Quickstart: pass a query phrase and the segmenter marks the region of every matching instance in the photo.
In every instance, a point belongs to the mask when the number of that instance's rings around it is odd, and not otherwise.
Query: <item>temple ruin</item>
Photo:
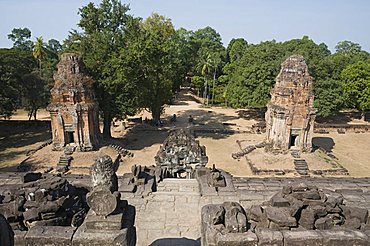
[[[189,178],[193,176],[194,169],[206,166],[208,159],[205,146],[201,146],[198,140],[197,140],[188,132],[184,129],[173,129],[165,140],[163,144],[155,157],[156,165],[161,167],[168,175],[164,175],[167,177],[181,177],[183,175]]]
[[[51,91],[51,103],[47,108],[51,115],[51,121],[53,144],[53,150],[61,150],[68,145],[74,147],[81,151],[89,151],[95,149],[98,144],[100,135],[98,113],[98,104],[96,100],[93,86],[94,80],[86,74],[84,65],[81,58],[77,54],[71,53],[66,53],[61,55],[61,59],[57,66],[57,71],[54,75],[55,84]]]
[[[312,136],[316,111],[313,106],[314,101],[313,88],[313,78],[309,75],[307,66],[303,56],[297,55],[293,55],[288,58],[282,63],[280,72],[276,79],[275,87],[271,91],[271,100],[267,107],[267,111],[265,116],[266,122],[267,141],[271,144],[273,150],[285,151],[291,149],[295,149],[304,152],[310,152],[312,149]]]

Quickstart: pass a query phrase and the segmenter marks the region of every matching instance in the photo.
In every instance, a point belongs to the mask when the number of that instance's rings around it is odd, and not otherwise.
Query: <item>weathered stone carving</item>
[[[95,163],[91,168],[92,181],[93,185],[93,189],[87,194],[86,199],[90,209],[83,224],[79,227],[73,237],[72,241],[74,245],[126,245],[135,245],[135,229],[133,226],[133,218],[134,214],[132,212],[128,213],[130,209],[126,201],[120,200],[120,193],[117,191],[118,189],[117,177],[115,173],[119,159],[119,154],[114,164],[110,157],[106,155],[98,157]]]
[[[266,129],[267,139],[271,144],[272,150],[285,151],[291,148],[298,149],[303,152],[310,152],[312,149],[312,136],[316,111],[313,106],[314,98],[313,91],[313,78],[308,74],[308,69],[303,56],[297,55],[293,55],[284,61],[281,66],[281,71],[277,77],[275,86],[271,92],[271,100],[267,107],[267,111],[265,116],[266,122]]]
[[[217,245],[250,245],[248,244],[243,244],[244,240],[251,234],[241,234],[246,232],[248,228],[247,219],[246,213],[240,204],[235,202],[225,202],[221,205],[207,205],[202,208],[202,245],[208,245],[212,246]],[[223,244],[223,242],[228,241],[227,236],[227,235],[231,234],[238,235],[243,235],[244,239],[238,238],[238,244],[227,243]],[[257,237],[253,241],[257,242]]]
[[[100,135],[98,113],[98,104],[95,97],[92,78],[86,75],[84,65],[81,58],[76,53],[63,53],[57,67],[57,71],[54,75],[55,84],[51,91],[51,104],[47,107],[51,115],[51,120],[53,143],[53,149],[61,151],[67,145],[71,145],[76,146],[79,151],[87,151],[92,150],[98,146]]]
[[[91,174],[93,186],[93,190],[86,195],[87,202],[91,210],[95,212],[96,215],[107,216],[115,211],[117,205],[117,201],[119,198],[117,190],[118,190],[118,182],[117,177],[115,173],[116,170],[115,165],[112,160],[108,155],[103,155],[98,157],[94,164],[91,168]]]
[[[170,177],[182,177],[182,174],[186,173],[186,176],[191,177],[195,168],[203,167],[207,164],[208,160],[206,153],[205,147],[200,145],[198,140],[197,142],[192,135],[183,129],[176,129],[171,131],[169,135],[165,140],[163,144],[155,157],[156,165],[168,171]]]
[[[213,167],[211,171],[208,175],[208,180],[207,180],[209,185],[213,187],[225,187],[226,185],[225,177],[223,176],[221,171],[217,169],[216,168],[214,164]]]
[[[110,156],[106,155],[103,155],[98,157],[93,165],[92,164],[91,170],[91,174],[93,186],[94,189],[100,187],[104,187],[111,191],[112,193],[118,190],[118,182],[117,177],[115,172],[116,172],[117,167],[119,158],[116,158],[116,163],[113,163],[113,162]]]

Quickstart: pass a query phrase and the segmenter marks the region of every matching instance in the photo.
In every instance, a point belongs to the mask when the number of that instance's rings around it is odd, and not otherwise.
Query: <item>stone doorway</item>
[[[66,145],[72,143],[76,142],[74,140],[74,131],[65,131],[65,143]]]
[[[290,137],[289,148],[294,149],[298,147],[299,147],[299,135],[300,129],[292,129],[290,135]]]

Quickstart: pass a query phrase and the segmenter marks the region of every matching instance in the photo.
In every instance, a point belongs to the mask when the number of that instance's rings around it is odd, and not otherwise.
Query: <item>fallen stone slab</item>
[[[328,246],[348,245],[365,246],[369,246],[370,239],[369,238],[366,234],[360,231],[350,230],[323,230],[319,232],[321,233],[324,240],[323,241],[323,245]]]
[[[217,246],[256,246],[258,242],[258,239],[256,234],[249,231],[245,233],[235,233],[219,234],[217,238]]]
[[[323,238],[320,232],[312,230],[304,230],[300,231],[282,231],[282,232],[284,239],[284,246],[304,246],[308,245],[313,246],[323,246]]]
[[[72,237],[76,229],[77,228],[58,226],[35,226],[30,229],[24,237],[26,246],[38,246],[42,245],[55,246],[72,246]]]
[[[258,240],[258,246],[272,246],[270,245],[279,246],[283,246],[283,234],[279,231],[272,230],[263,228],[264,229],[258,229],[257,228],[256,233]]]
[[[20,177],[22,183],[26,183],[36,181],[42,178],[42,174],[39,172],[35,173],[33,172],[29,172],[25,174]]]
[[[121,246],[131,246],[135,245],[136,235],[133,227],[129,228],[125,228],[120,230],[105,230],[107,231],[99,230],[87,230],[84,224],[78,228],[73,237],[72,241],[73,245],[84,246],[106,246],[110,245]]]

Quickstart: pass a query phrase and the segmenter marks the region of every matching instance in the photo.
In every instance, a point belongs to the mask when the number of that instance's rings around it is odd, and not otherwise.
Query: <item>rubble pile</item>
[[[121,188],[121,192],[128,193],[133,193],[138,196],[144,197],[147,196],[156,190],[157,185],[163,178],[165,176],[164,171],[161,167],[157,166],[148,166],[134,165],[131,169],[131,173],[125,173],[123,176],[123,182],[124,186]]]
[[[82,222],[88,209],[86,203],[83,198],[87,190],[74,187],[66,179],[56,176],[42,177],[41,173],[28,173],[23,176],[23,184],[18,186],[13,186],[8,189],[3,189],[0,194],[0,213],[3,214],[10,224],[13,230],[27,230],[35,226],[71,226],[78,227]]]
[[[205,146],[201,146],[197,140],[189,133],[182,129],[176,129],[171,131],[169,135],[165,140],[163,144],[155,157],[156,165],[168,171],[170,177],[187,177],[192,176],[193,172],[195,168],[203,167],[208,163],[208,158],[206,155],[206,151]],[[181,175],[186,174],[183,176]]]
[[[255,205],[250,208],[248,215],[252,230],[259,228],[267,228],[281,230],[290,230],[295,228],[299,228],[309,230],[326,230],[339,228],[352,229],[364,229],[368,227],[368,209],[350,206],[346,206],[343,202],[343,195],[332,192],[325,193],[314,186],[308,186],[303,183],[291,186],[285,186],[282,191],[273,196],[270,200],[261,205]]]

